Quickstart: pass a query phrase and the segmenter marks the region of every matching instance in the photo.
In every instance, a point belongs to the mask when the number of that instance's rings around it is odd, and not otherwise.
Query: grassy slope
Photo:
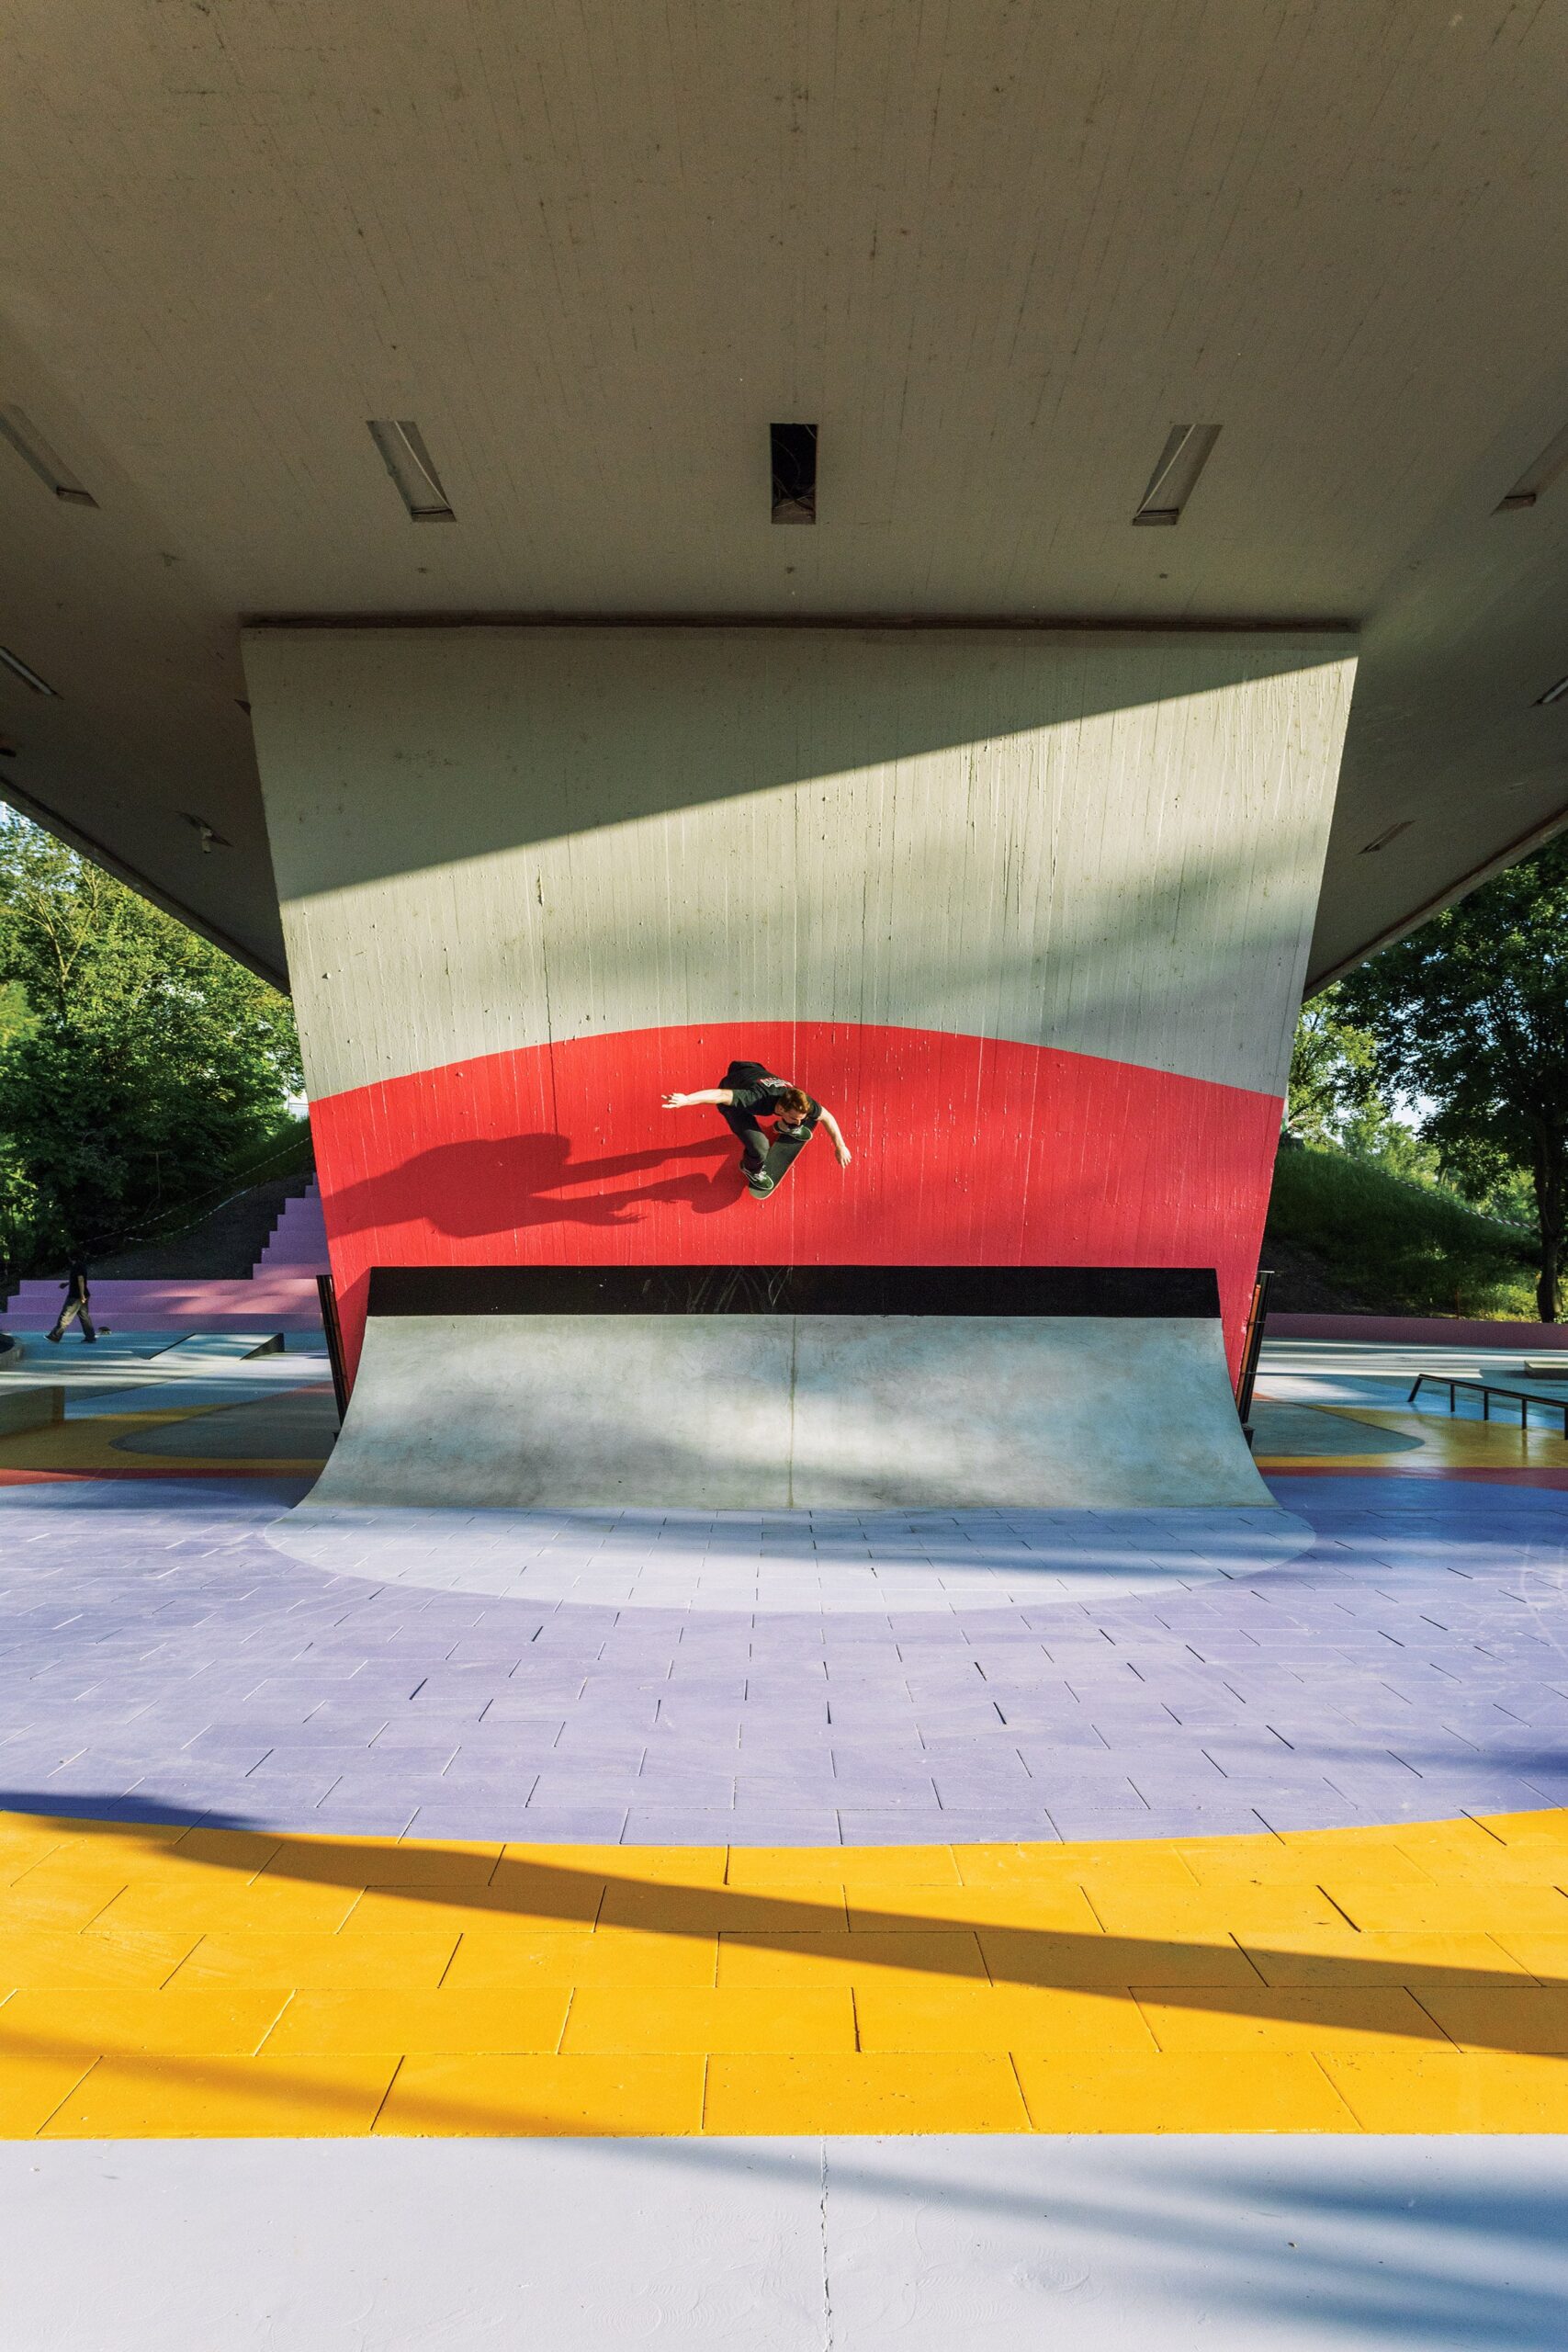
[[[1262,1262],[1279,1266],[1276,1311],[1340,1311],[1532,1317],[1536,1312],[1530,1238],[1471,1210],[1449,1194],[1406,1183],[1338,1152],[1285,1148],[1277,1162]]]

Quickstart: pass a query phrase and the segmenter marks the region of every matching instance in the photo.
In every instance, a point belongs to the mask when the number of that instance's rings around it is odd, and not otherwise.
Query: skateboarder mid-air
[[[667,1111],[713,1104],[743,1144],[742,1165],[750,1195],[758,1200],[770,1196],[819,1122],[828,1133],[840,1168],[849,1166],[852,1156],[834,1116],[806,1091],[754,1062],[732,1061],[721,1087],[691,1093],[668,1093],[661,1100]],[[760,1123],[764,1117],[773,1120],[772,1138]]]

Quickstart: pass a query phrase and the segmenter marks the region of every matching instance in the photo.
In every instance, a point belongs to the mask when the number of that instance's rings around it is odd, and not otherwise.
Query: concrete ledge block
[[[59,1385],[18,1385],[0,1387],[0,1437],[62,1422],[64,1417],[64,1388]]]

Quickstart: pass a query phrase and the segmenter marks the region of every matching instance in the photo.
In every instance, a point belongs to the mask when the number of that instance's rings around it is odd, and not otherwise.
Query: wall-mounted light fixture
[[[97,503],[21,409],[14,405],[0,406],[0,435],[61,502],[91,508]]]
[[[417,424],[412,421],[368,420],[368,430],[413,522],[454,521],[456,516]]]
[[[1402,820],[1392,824],[1371,841],[1362,845],[1360,854],[1374,854],[1383,849],[1413,824],[1414,820]]]
[[[1546,446],[1506,493],[1493,512],[1500,514],[1527,510],[1533,507],[1568,465],[1568,426],[1564,426]]]
[[[1222,430],[1218,424],[1179,424],[1172,427],[1148,484],[1131,520],[1135,526],[1173,526],[1178,524]]]
[[[9,649],[0,645],[0,664],[37,695],[51,698],[60,698],[57,691],[24,661]]]

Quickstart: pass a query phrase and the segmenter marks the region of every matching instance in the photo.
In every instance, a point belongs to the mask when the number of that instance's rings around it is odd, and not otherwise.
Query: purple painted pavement
[[[1152,1599],[834,1615],[529,1603],[325,1574],[283,1558],[261,1532],[299,1492],[265,1482],[32,1487],[0,1490],[0,1804],[70,1813],[216,1817],[270,1828],[579,1842],[821,1844],[1128,1838],[1332,1826],[1544,1807],[1568,1802],[1568,1497],[1487,1484],[1348,1477],[1275,1481],[1280,1498],[1318,1531],[1309,1554],[1263,1574]]]

